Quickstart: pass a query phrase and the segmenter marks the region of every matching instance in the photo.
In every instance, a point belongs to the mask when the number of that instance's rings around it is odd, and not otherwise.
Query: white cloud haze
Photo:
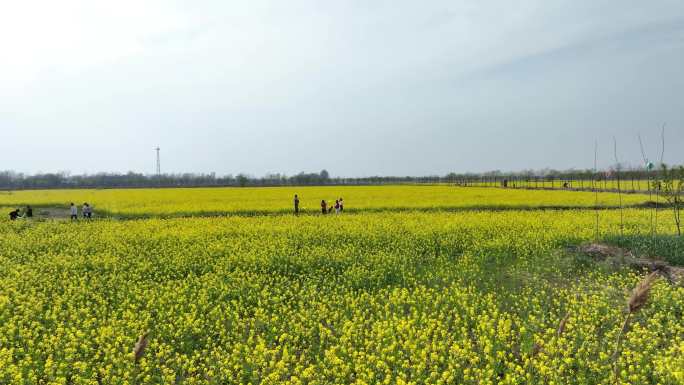
[[[468,2],[353,1],[331,2],[309,1],[4,1],[0,1],[0,168],[28,172],[69,170],[75,173],[105,171],[154,171],[154,147],[161,146],[164,172],[266,173],[329,170],[335,176],[418,175],[502,169],[590,167],[593,163],[593,142],[599,140],[602,165],[612,163],[612,137],[617,138],[621,160],[636,163],[641,159],[637,138],[640,132],[652,159],[657,157],[660,125],[667,121],[666,163],[684,163],[684,4],[680,1],[490,1]]]

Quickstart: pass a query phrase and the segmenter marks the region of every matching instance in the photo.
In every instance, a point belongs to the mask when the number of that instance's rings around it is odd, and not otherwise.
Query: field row
[[[651,193],[655,194],[654,184],[654,180],[640,179],[622,179],[619,181],[614,176],[609,179],[605,178],[601,178],[595,181],[588,179],[557,179],[551,180],[547,179],[523,178],[513,178],[507,181],[507,188],[557,189],[560,190],[565,188],[587,190],[591,190],[595,189],[609,191],[615,191],[619,189],[625,192],[631,192],[638,191],[646,194]],[[485,178],[482,180],[468,181],[465,185],[473,187],[503,187],[503,178],[498,178],[495,180],[488,180]],[[675,181],[675,187],[679,183]]]
[[[397,211],[403,210],[420,211],[491,209],[583,208],[595,206],[596,195],[588,192],[557,191],[553,192],[509,189],[467,188],[440,185],[432,186],[415,186],[377,186],[245,188],[152,189],[106,190],[45,190],[8,192],[0,193],[0,206],[8,207],[31,205],[35,207],[61,208],[66,209],[71,201],[79,205],[86,201],[94,207],[95,213],[101,215],[139,217],[238,214],[246,215],[284,213],[293,212],[293,195],[298,194],[301,201],[301,208],[304,213],[319,213],[321,200],[333,202],[340,197],[344,198],[346,212]],[[620,201],[617,194],[601,193],[598,197],[598,204],[603,207],[617,207]],[[623,205],[639,205],[650,200],[647,195],[628,194],[622,197]]]

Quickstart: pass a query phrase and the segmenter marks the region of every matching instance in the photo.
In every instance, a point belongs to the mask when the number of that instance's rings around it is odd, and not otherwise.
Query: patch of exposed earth
[[[572,251],[581,253],[589,256],[595,260],[603,262],[616,267],[627,266],[641,271],[646,270],[650,272],[656,272],[673,284],[684,285],[684,268],[671,265],[664,261],[656,258],[645,258],[635,256],[630,250],[615,246],[597,243],[592,243],[579,246],[572,249]]]

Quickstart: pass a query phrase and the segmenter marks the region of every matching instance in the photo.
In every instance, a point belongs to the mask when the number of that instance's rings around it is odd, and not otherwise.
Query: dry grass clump
[[[680,285],[684,285],[684,268],[671,265],[661,259],[657,256],[647,257],[638,257],[628,249],[615,246],[596,243],[592,243],[569,248],[569,251],[581,253],[591,257],[597,261],[603,261],[607,262],[615,268],[619,268],[625,266],[640,272],[645,270],[653,272],[657,272],[671,284]]]
[[[614,246],[597,243],[593,243],[589,244],[583,245],[577,247],[576,251],[590,256],[597,260],[603,260],[615,258],[626,258],[633,257],[632,253],[622,248]]]

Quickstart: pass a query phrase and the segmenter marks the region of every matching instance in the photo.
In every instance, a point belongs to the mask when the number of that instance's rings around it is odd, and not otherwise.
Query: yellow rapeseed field
[[[660,279],[653,286],[647,304],[634,317],[625,334],[617,361],[612,357],[626,312],[626,297],[646,273],[626,268],[613,268],[568,251],[568,247],[594,239],[595,212],[580,208],[593,205],[593,196],[582,193],[464,189],[445,187],[394,186],[390,187],[247,189],[58,191],[20,192],[0,196],[0,206],[24,203],[47,206],[73,200],[87,200],[111,214],[151,217],[135,219],[0,221],[0,384],[597,384],[684,384],[684,288]],[[625,210],[624,236],[649,234],[652,212],[634,208]],[[168,218],[177,213],[282,214],[290,210],[290,198],[297,191],[311,215],[233,215],[221,217]],[[331,199],[341,194],[353,213],[341,215],[314,215],[319,199]],[[600,238],[617,234],[621,216],[616,209],[600,211]],[[658,233],[673,232],[662,213]],[[567,210],[530,210],[536,206],[575,207]],[[617,205],[614,195],[600,194],[605,205]],[[628,196],[626,201],[640,204],[644,197]]]
[[[426,211],[483,208],[517,208],[562,207],[573,208],[592,207],[595,203],[595,195],[589,192],[525,190],[482,188],[461,188],[444,185],[423,186],[417,185],[396,185],[392,186],[349,186],[249,188],[148,189],[55,190],[11,191],[0,192],[0,206],[9,207],[29,204],[35,207],[58,207],[67,208],[70,201],[80,205],[85,202],[91,203],[99,214],[131,217],[160,216],[171,217],[201,215],[239,214],[243,215],[284,213],[292,211],[292,200],[295,193],[301,198],[301,207],[304,212],[317,213],[322,199],[334,203],[335,199],[344,198],[346,211],[422,210]],[[618,195],[611,193],[599,193],[599,205],[614,207],[618,206]],[[648,195],[625,194],[622,201],[626,205],[637,205],[645,202],[649,199]]]

